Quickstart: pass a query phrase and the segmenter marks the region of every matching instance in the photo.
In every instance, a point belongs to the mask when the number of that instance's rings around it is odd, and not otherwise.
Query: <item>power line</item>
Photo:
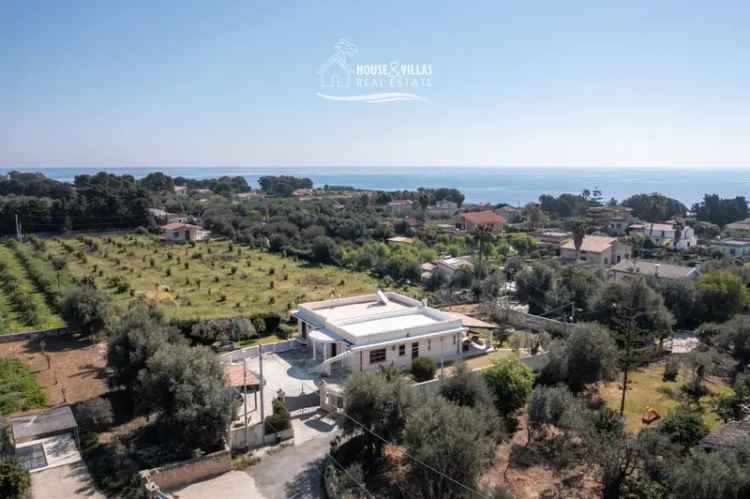
[[[365,493],[367,495],[375,499],[375,495],[370,492],[363,483],[361,483],[353,477],[351,473],[345,468],[343,466],[338,460],[336,460],[332,453],[329,453],[329,457],[333,460],[333,462],[341,468],[353,482],[357,484]]]

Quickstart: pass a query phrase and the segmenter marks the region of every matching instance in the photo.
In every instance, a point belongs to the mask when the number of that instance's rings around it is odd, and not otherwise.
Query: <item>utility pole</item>
[[[264,423],[265,418],[264,415],[264,385],[265,385],[263,373],[262,345],[258,345],[259,359],[260,389],[260,409],[261,423],[265,424]]]
[[[18,214],[15,214],[15,223],[16,227],[17,239],[19,242],[22,241],[22,237],[21,226],[19,220]]]
[[[440,338],[441,348],[441,357],[440,374],[441,384],[444,378],[444,338],[442,337]]]
[[[245,357],[243,360],[243,387],[244,393],[243,397],[244,409],[244,439],[246,447],[248,447],[248,426],[247,403],[247,360]]]

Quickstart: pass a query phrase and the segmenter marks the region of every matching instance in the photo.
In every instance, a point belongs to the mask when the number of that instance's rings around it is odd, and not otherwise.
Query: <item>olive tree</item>
[[[466,497],[473,497],[472,489],[476,489],[481,475],[492,461],[495,449],[495,440],[486,438],[488,422],[480,414],[470,408],[456,405],[440,397],[435,397],[409,414],[404,430],[403,443],[406,450],[414,459],[410,465],[408,473],[408,479],[402,482],[407,497],[427,499],[446,499]]]

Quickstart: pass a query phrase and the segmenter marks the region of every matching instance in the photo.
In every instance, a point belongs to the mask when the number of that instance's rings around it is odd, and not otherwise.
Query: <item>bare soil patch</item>
[[[106,342],[92,343],[87,339],[70,335],[45,338],[46,347],[44,355],[40,349],[40,341],[28,340],[0,344],[0,357],[20,358],[30,369],[47,393],[50,407],[75,403],[102,395],[108,391],[105,369],[106,365]]]

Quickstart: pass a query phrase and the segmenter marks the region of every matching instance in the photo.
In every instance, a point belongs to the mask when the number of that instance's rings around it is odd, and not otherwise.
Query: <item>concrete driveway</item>
[[[95,489],[88,471],[84,463],[80,461],[73,464],[68,464],[32,473],[31,478],[31,499],[105,499],[105,496],[101,494]]]

